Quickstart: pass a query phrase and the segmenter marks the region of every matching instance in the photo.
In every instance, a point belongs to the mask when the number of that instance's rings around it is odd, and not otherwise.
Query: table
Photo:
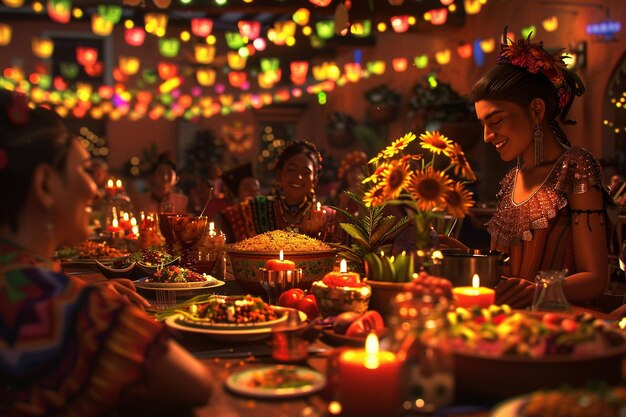
[[[307,397],[287,400],[255,400],[238,396],[229,392],[222,384],[232,372],[261,364],[273,363],[269,346],[265,342],[260,342],[231,345],[211,341],[203,335],[182,332],[179,336],[179,342],[200,359],[211,371],[215,379],[214,394],[209,405],[191,410],[168,410],[164,415],[171,416],[216,417],[247,417],[253,415],[257,417],[328,417],[332,416],[328,411],[329,393],[324,391],[318,394]],[[478,417],[486,417],[490,415],[490,408],[493,404],[477,404],[473,406],[454,407],[431,416]],[[305,364],[326,375],[328,355],[332,353],[332,347],[318,340],[311,346],[320,352],[310,355]],[[236,358],[202,357],[208,351],[232,347],[237,352],[253,352],[253,356],[246,355]],[[107,280],[104,276],[96,272],[65,269],[67,272],[89,282]],[[220,287],[219,294],[236,294],[244,292],[236,281],[227,281],[227,285]],[[136,410],[121,410],[117,415],[121,417],[138,415]],[[145,415],[142,409],[141,415]]]

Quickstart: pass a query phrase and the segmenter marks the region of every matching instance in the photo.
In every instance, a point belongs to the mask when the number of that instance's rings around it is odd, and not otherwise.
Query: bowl
[[[492,357],[469,353],[454,352],[454,367],[457,394],[463,398],[478,398],[492,400],[501,400],[540,389],[558,388],[564,385],[575,387],[584,387],[590,382],[604,381],[613,385],[620,381],[622,370],[622,358],[626,350],[626,340],[623,334],[614,330],[605,333],[609,347],[591,356],[579,357],[568,355],[557,355],[540,358],[512,357]]]
[[[267,260],[280,258],[278,251],[250,251],[230,249],[225,249],[231,263],[234,277],[245,290],[255,295],[265,295],[265,292],[259,281],[259,277],[258,272],[259,268],[264,268]],[[328,250],[326,251],[294,252],[284,252],[284,259],[293,261],[297,268],[303,269],[303,277],[298,287],[306,290],[310,289],[312,282],[322,279],[325,274],[334,269],[336,250]]]
[[[368,309],[370,299],[372,292],[370,285],[365,285],[358,287],[331,287],[325,284],[321,281],[314,281],[311,286],[312,291],[315,296],[321,315],[325,317],[338,315],[344,312],[351,311],[359,313],[365,313]]]
[[[171,265],[178,265],[180,262],[180,257],[172,257],[167,262],[160,264],[149,264],[138,261],[132,261],[129,265],[122,268],[116,268],[112,266],[115,261],[121,258],[116,258],[111,260],[105,261],[96,260],[95,263],[100,272],[107,278],[128,278],[137,279],[151,275],[152,275],[159,269]],[[132,254],[127,256],[133,256]]]

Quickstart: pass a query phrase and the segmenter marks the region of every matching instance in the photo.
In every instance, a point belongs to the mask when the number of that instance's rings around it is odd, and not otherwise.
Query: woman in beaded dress
[[[603,195],[600,165],[589,152],[581,148],[571,146],[559,123],[574,124],[566,117],[574,98],[582,94],[584,89],[580,80],[566,69],[561,57],[552,55],[544,49],[542,43],[531,43],[528,38],[511,44],[503,44],[499,57],[499,63],[476,82],[471,93],[478,118],[484,127],[484,141],[493,144],[504,161],[518,160],[518,166],[510,171],[501,182],[496,212],[486,226],[491,236],[491,248],[510,254],[510,263],[505,269],[503,279],[496,287],[496,302],[517,307],[527,307],[532,303],[537,271],[568,269],[568,274],[563,285],[565,295],[570,302],[578,304],[592,300],[602,295],[607,285],[606,204]]]
[[[171,338],[165,327],[129,301],[136,293],[109,280],[102,285],[89,285],[74,276],[64,274],[49,260],[58,246],[82,241],[90,235],[89,223],[92,205],[98,189],[91,175],[92,162],[87,151],[69,131],[56,113],[41,107],[30,109],[23,95],[0,89],[0,193],[8,198],[0,199],[0,416],[104,416],[116,409],[137,406],[134,415],[145,415],[151,409],[203,405],[211,395],[211,376],[205,367]]]
[[[314,144],[306,141],[295,141],[283,149],[276,162],[276,177],[274,189],[271,195],[251,197],[222,211],[222,228],[229,242],[238,241],[272,230],[290,230],[324,240],[331,239],[334,229],[335,210],[322,205],[318,210],[315,190],[321,169],[322,159]]]

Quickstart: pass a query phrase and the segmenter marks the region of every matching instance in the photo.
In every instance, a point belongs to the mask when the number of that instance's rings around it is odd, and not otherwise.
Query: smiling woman
[[[272,230],[290,230],[324,240],[332,238],[335,225],[335,210],[317,203],[315,191],[321,168],[322,159],[314,144],[306,141],[295,141],[284,148],[278,158],[276,165],[276,178],[273,193],[269,196],[258,196],[227,208],[222,212],[223,222],[222,228],[230,241],[239,241]]]

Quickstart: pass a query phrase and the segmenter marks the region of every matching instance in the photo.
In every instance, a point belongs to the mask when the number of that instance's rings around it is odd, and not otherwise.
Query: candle
[[[280,271],[287,271],[296,269],[294,262],[289,260],[285,260],[283,250],[280,250],[279,259],[271,259],[267,261],[265,266],[267,270]]]
[[[349,272],[347,268],[347,262],[344,258],[340,262],[340,266],[339,271],[332,271],[326,274],[322,280],[323,283],[330,287],[352,287],[364,285],[360,281],[360,275],[355,272]]]
[[[119,179],[117,179],[115,185],[115,186],[118,190],[122,190],[123,186],[122,185],[122,181]]]
[[[316,207],[316,208],[319,212],[321,209],[321,203],[319,202],[317,202]]]
[[[105,187],[105,192],[108,197],[112,197],[115,196],[117,191],[114,185],[114,183],[112,179],[109,179]]]
[[[472,281],[472,287],[466,287],[468,286],[453,288],[453,293],[458,307],[463,307],[467,308],[475,306],[482,308],[486,308],[493,304],[495,300],[495,290],[484,287],[480,287],[480,279],[478,274],[474,274]]]
[[[213,236],[212,237],[216,235],[215,226],[214,222],[210,222],[209,225],[209,236]]]
[[[394,353],[387,351],[380,351],[378,339],[375,333],[370,333],[366,340],[365,349],[346,350],[340,354],[338,364],[338,376],[337,397],[341,405],[342,415],[367,417],[397,415],[401,405],[401,362]]]

